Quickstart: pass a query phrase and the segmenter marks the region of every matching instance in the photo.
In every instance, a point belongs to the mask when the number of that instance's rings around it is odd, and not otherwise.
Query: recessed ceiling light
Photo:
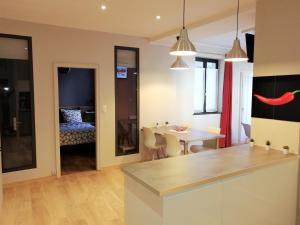
[[[101,7],[101,8],[103,11],[107,9],[106,5],[102,4]]]
[[[160,20],[161,18],[160,14],[159,16],[158,14],[156,17],[157,20]]]

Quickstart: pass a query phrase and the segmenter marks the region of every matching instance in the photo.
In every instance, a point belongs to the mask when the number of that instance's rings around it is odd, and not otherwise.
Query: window
[[[195,61],[194,88],[194,114],[217,113],[218,111],[218,93],[219,85],[218,64],[218,60],[212,59],[207,59],[196,57]]]

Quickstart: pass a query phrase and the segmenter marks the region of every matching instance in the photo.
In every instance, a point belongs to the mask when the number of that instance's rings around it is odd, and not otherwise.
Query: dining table
[[[179,141],[183,144],[184,148],[184,154],[188,154],[189,146],[189,144],[196,142],[208,140],[212,140],[216,139],[225,138],[225,135],[221,134],[213,133],[206,131],[191,128],[187,128],[187,129],[182,131],[178,131],[176,130],[176,126],[161,126],[157,127],[153,127],[152,129],[154,133],[159,135],[170,134],[175,135]]]

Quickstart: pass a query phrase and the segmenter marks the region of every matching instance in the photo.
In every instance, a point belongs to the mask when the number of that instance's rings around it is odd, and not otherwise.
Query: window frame
[[[206,89],[207,71],[207,63],[215,63],[216,65],[216,69],[220,70],[219,69],[219,60],[215,59],[206,58],[200,57],[195,57],[195,61],[204,63],[203,64],[203,67],[205,72],[204,73],[204,97],[203,112],[194,112],[193,115],[198,115],[215,114],[220,114],[218,107],[216,111],[212,112],[206,112],[206,93],[207,89]],[[217,106],[218,106],[219,102],[219,88],[220,74],[218,73],[217,77],[218,81],[217,96]]]

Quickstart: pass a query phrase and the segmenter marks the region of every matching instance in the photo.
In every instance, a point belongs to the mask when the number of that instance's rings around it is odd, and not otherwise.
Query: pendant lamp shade
[[[243,49],[241,47],[240,41],[238,37],[239,21],[239,11],[240,5],[239,0],[238,0],[237,9],[237,13],[236,30],[236,39],[234,40],[232,49],[227,53],[225,57],[225,61],[237,62],[242,61],[247,61],[248,59],[247,55]]]
[[[247,55],[243,49],[242,49],[240,44],[240,40],[238,38],[234,40],[233,46],[231,50],[226,54],[225,61],[230,61],[234,62],[241,61],[247,61],[248,59]]]
[[[180,30],[180,35],[178,40],[177,41],[173,46],[170,51],[171,56],[172,55],[181,56],[190,56],[198,54],[195,47],[189,39],[188,36],[187,30],[186,28],[182,28],[181,32]]]
[[[184,62],[180,56],[178,56],[177,55],[176,60],[171,66],[170,69],[173,70],[184,70],[189,69],[188,65]]]
[[[177,41],[172,47],[170,50],[170,54],[172,55],[181,56],[190,56],[198,54],[195,47],[189,39],[187,30],[185,27],[185,0],[183,0],[183,24],[179,37]]]

